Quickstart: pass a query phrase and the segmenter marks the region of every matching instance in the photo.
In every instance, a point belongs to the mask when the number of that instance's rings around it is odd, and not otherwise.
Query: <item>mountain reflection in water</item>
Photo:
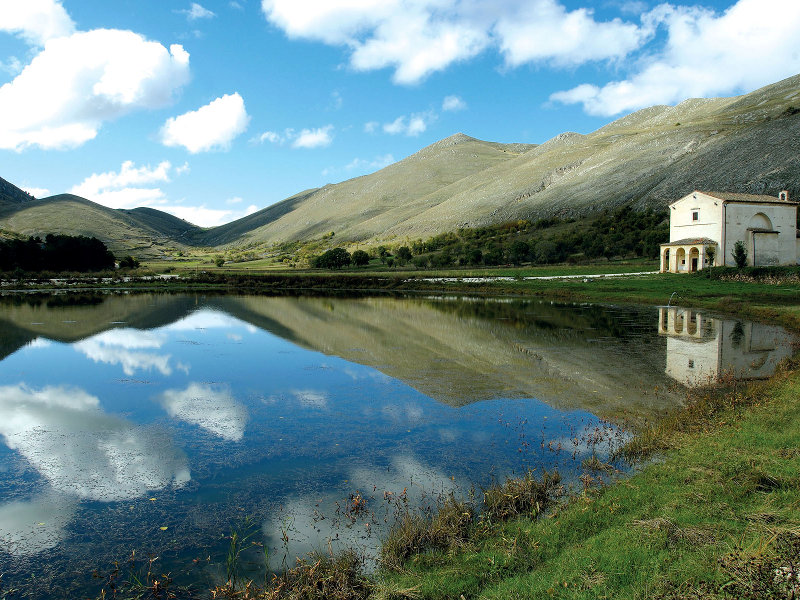
[[[791,337],[778,329],[672,309],[556,304],[531,300],[439,297],[335,298],[140,294],[79,297],[15,297],[0,300],[0,488],[0,570],[4,579],[33,598],[96,596],[90,572],[131,554],[159,556],[163,568],[190,579],[218,580],[228,545],[223,536],[244,517],[258,525],[257,539],[269,547],[273,569],[314,548],[356,546],[373,556],[393,516],[390,499],[402,494],[411,505],[431,505],[441,493],[459,493],[531,467],[559,469],[567,479],[580,473],[582,460],[594,454],[604,461],[627,434],[597,416],[639,420],[656,418],[681,405],[686,388],[731,369],[739,376],[766,376],[790,349]],[[370,510],[353,522],[341,512],[351,494],[362,493]]]

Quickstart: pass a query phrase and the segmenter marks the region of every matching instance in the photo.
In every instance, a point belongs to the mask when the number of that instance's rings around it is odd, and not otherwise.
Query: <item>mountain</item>
[[[577,216],[629,204],[639,207],[663,207],[695,188],[773,194],[783,189],[800,192],[800,76],[795,76],[741,97],[687,100],[676,106],[654,106],[623,117],[590,134],[564,133],[539,146],[493,144],[458,134],[429,146],[412,156],[376,173],[310,192],[301,201],[292,200],[279,216],[263,214],[264,224],[242,235],[241,241],[276,241],[313,238],[332,230],[343,240],[383,240],[424,237],[462,227],[472,227],[514,220],[556,216]],[[218,240],[223,243],[237,241],[231,238]]]
[[[48,233],[59,233],[96,237],[104,242],[118,256],[129,254],[140,256],[160,256],[174,247],[185,247],[201,228],[164,212],[148,208],[138,208],[130,210],[111,209],[72,194],[62,194],[42,199],[32,200],[14,205],[0,205],[0,228],[26,235],[42,235]]]
[[[453,135],[375,173],[315,189],[306,190],[244,218],[219,227],[205,230],[155,210],[113,211],[72,195],[24,202],[0,199],[0,228],[23,233],[54,231],[95,235],[108,243],[113,250],[154,256],[171,246],[225,246],[316,239],[334,230],[337,241],[389,242],[426,237],[454,229],[553,216],[576,217],[624,206],[661,208],[694,189],[778,195],[779,190],[789,190],[791,198],[800,195],[800,74],[748,94],[731,98],[689,99],[676,106],[655,106],[627,115],[589,134],[563,133],[540,145],[506,144],[482,141],[463,134]]]
[[[15,186],[4,179],[0,178],[0,209],[7,207],[16,207],[34,199],[34,197],[23,190]]]

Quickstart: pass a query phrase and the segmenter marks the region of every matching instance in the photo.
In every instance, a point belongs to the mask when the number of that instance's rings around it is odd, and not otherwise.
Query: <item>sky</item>
[[[631,111],[657,104],[676,104],[688,98],[737,95],[800,73],[800,0],[710,0],[685,4],[635,0],[216,0],[0,0],[0,176],[39,197],[71,192],[113,208],[154,207],[206,227],[236,219],[302,191],[370,173],[457,132],[488,141],[541,143],[567,130],[586,134]]]

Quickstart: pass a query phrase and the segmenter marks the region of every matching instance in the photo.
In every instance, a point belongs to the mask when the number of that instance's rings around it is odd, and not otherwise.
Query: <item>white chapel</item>
[[[798,203],[790,201],[786,191],[780,192],[778,197],[738,193],[694,191],[670,205],[670,242],[661,245],[660,272],[686,273],[712,266],[734,266],[733,251],[736,242],[741,241],[746,245],[748,265],[755,266],[800,264],[800,240],[797,228],[797,215]]]

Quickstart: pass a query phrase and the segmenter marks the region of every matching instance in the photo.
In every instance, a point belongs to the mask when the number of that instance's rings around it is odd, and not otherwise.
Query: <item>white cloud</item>
[[[311,390],[297,390],[291,392],[301,405],[307,408],[324,409],[328,408],[329,398],[327,393],[323,391]]]
[[[333,125],[328,125],[324,127],[313,129],[303,129],[292,143],[292,148],[304,148],[311,149],[329,146],[332,142],[332,137]]]
[[[136,498],[152,490],[161,489],[170,485],[180,486],[191,480],[186,458],[165,436],[145,427],[137,426],[121,418],[105,414],[100,407],[99,399],[80,389],[60,386],[36,389],[20,384],[0,387],[0,410],[4,416],[0,423],[0,434],[9,448],[16,451],[62,496],[104,502],[111,502]]]
[[[551,62],[558,66],[575,66],[591,61],[622,58],[639,47],[648,35],[647,31],[632,23],[625,23],[618,19],[606,22],[594,21],[591,9],[580,8],[570,12],[555,0],[538,0],[530,3],[524,3],[515,10],[509,11],[498,19],[495,29],[500,49],[508,66],[514,67],[531,62]]]
[[[155,369],[163,375],[167,376],[174,372],[170,364],[171,355],[159,354],[155,352],[142,352],[143,349],[155,350],[160,348],[164,342],[164,336],[153,333],[131,329],[114,329],[98,334],[73,345],[76,350],[95,362],[113,365],[120,365],[127,376],[132,376],[138,371],[151,371]]]
[[[27,187],[23,187],[22,189],[37,198],[43,198],[51,195],[50,190],[45,188]]]
[[[173,389],[164,391],[161,397],[161,403],[170,416],[191,424],[196,425],[226,440],[233,441],[240,441],[243,437],[246,424],[249,416],[246,408],[236,401],[229,390],[193,382],[184,390]]]
[[[54,38],[71,35],[74,31],[74,24],[59,0],[5,0],[0,3],[0,30],[21,35],[31,44],[42,45],[47,41]]]
[[[170,102],[174,93],[189,80],[189,54],[179,45],[172,45],[168,51],[161,43],[149,41],[134,32],[100,29],[49,39],[41,51],[14,80],[0,87],[0,114],[15,116],[0,120],[0,149],[21,150],[32,145],[47,149],[75,148],[94,138],[103,123],[137,109],[162,107]]]
[[[451,95],[444,98],[442,105],[442,111],[458,111],[463,110],[467,108],[467,104],[463,99],[455,95]]]
[[[328,146],[332,143],[334,126],[330,124],[323,127],[311,129],[306,127],[299,132],[291,128],[286,128],[283,133],[271,131],[266,131],[251,140],[252,143],[261,143],[268,142],[282,145],[290,142],[292,148],[303,148],[310,149],[324,147]]]
[[[226,200],[226,204],[238,204],[244,201],[241,197],[233,197]]]
[[[239,2],[235,0],[233,0],[229,2],[229,6],[232,8],[240,11],[244,9],[243,5]]]
[[[432,112],[427,112],[423,113],[416,113],[409,116],[404,115],[397,118],[392,122],[383,125],[384,132],[393,135],[397,135],[402,134],[411,137],[415,137],[426,131],[429,124],[436,120],[437,116]]]
[[[192,153],[204,152],[214,149],[228,149],[235,138],[246,130],[250,119],[246,111],[244,101],[238,93],[225,95],[198,109],[167,120],[162,129],[161,134],[162,143],[167,146],[182,146]]]
[[[241,211],[237,211],[222,209],[215,209],[209,208],[205,205],[195,206],[171,205],[160,205],[157,209],[167,212],[191,223],[204,227],[212,227],[224,224],[243,217],[258,211],[260,209],[255,205],[250,205],[245,209]]]
[[[741,0],[721,14],[706,9],[661,5],[643,17],[644,26],[651,28],[662,27],[666,29],[667,39],[664,49],[641,60],[637,70],[630,77],[600,86],[585,84],[552,95],[551,100],[567,104],[578,103],[591,115],[609,116],[655,104],[676,103],[688,97],[705,97],[751,90],[800,72],[800,4],[792,0]]]
[[[215,13],[209,10],[197,3],[191,3],[191,8],[178,11],[176,11],[186,15],[188,20],[192,21],[200,19],[206,19],[216,17]]]
[[[125,161],[118,172],[111,171],[98,174],[93,174],[77,185],[72,187],[68,192],[112,208],[132,208],[140,206],[148,206],[165,203],[167,198],[160,188],[144,187],[138,187],[143,185],[170,181],[170,172],[172,168],[170,161],[163,161],[153,168],[149,165],[137,167],[133,161]]]
[[[367,133],[373,133],[379,128],[380,124],[379,122],[375,121],[371,121],[364,124],[364,132]]]
[[[56,547],[65,535],[65,531],[77,509],[77,502],[53,491],[49,491],[43,495],[24,501],[12,501],[0,506],[0,548],[14,556],[32,556],[46,550]]]
[[[259,136],[255,141],[262,143],[266,141],[272,143],[283,143],[286,137],[276,132],[266,131]]]
[[[208,208],[204,205],[198,206],[172,204],[164,191],[159,187],[145,186],[156,183],[170,183],[172,174],[179,175],[187,173],[189,169],[188,163],[176,168],[172,168],[170,161],[163,161],[153,168],[149,165],[137,167],[133,161],[125,161],[118,172],[114,171],[91,175],[79,184],[71,188],[69,192],[111,208],[126,209],[145,206],[159,209],[199,226],[210,227],[223,224],[256,212],[259,208],[252,204],[241,210],[216,209]]]
[[[317,0],[262,0],[262,10],[269,22],[283,30],[289,37],[316,40],[332,45],[341,45],[350,49],[350,66],[358,71],[393,67],[395,82],[406,84],[416,83],[456,62],[469,59],[492,47],[503,53],[507,65],[516,66],[526,62],[547,61],[557,64],[579,64],[586,61],[623,57],[640,43],[643,34],[637,25],[617,20],[598,22],[589,9],[568,10],[556,0],[507,0],[490,4],[476,0],[352,0],[338,2],[321,2]]]

